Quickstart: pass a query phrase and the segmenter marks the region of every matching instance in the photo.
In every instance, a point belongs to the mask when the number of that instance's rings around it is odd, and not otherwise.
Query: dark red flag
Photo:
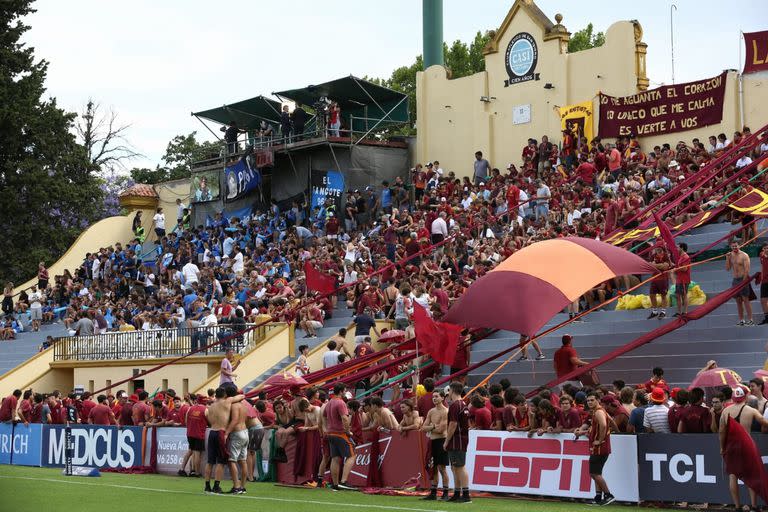
[[[336,288],[336,278],[333,276],[327,275],[320,272],[312,266],[312,264],[307,260],[304,265],[304,269],[306,280],[307,288],[312,291],[316,291],[322,294],[329,294],[334,292]]]
[[[678,248],[675,243],[674,238],[667,224],[658,215],[654,210],[653,215],[661,236],[665,243],[670,254],[671,259],[674,265],[677,265],[680,257]]]
[[[435,322],[421,305],[414,303],[414,311],[413,316],[416,338],[422,349],[430,355],[436,361],[442,364],[452,364],[455,360],[460,334],[462,330],[461,326],[444,322]]]
[[[760,496],[764,501],[768,502],[768,478],[759,452],[755,443],[749,434],[740,423],[729,417],[728,422],[723,456],[726,473],[735,475]]]
[[[758,72],[768,70],[768,31],[760,31],[762,32],[744,33],[745,47],[746,49],[743,73],[745,74]]]

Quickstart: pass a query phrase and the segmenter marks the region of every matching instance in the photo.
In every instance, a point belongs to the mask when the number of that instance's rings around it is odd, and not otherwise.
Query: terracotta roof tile
[[[159,197],[157,193],[151,185],[143,184],[135,184],[127,189],[120,193],[119,197],[151,197],[155,198]]]

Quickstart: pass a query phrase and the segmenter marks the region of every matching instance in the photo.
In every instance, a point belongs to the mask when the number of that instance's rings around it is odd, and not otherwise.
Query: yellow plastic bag
[[[636,295],[625,295],[619,298],[617,302],[616,310],[628,310],[641,309],[650,307],[650,299],[647,295],[640,294]]]

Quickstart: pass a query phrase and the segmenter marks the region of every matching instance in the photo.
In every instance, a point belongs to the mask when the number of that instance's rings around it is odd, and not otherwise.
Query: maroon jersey
[[[196,439],[205,439],[205,434],[208,424],[205,416],[206,406],[198,404],[190,407],[187,413],[186,418],[187,436]]]

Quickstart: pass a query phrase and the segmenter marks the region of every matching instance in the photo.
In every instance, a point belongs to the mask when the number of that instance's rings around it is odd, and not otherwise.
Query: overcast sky
[[[228,1],[176,0],[149,1],[37,0],[34,5],[38,11],[25,21],[32,27],[24,40],[36,48],[36,56],[50,61],[47,88],[67,110],[81,110],[89,97],[116,110],[123,121],[132,125],[128,139],[147,158],[134,161],[132,166],[155,166],[172,136],[196,130],[204,140],[213,136],[189,113],[271,92],[309,85],[348,75],[388,77],[395,67],[410,64],[421,51],[421,0],[390,0],[386,2],[337,0]],[[741,0],[734,9],[727,3],[705,0],[678,0],[675,15],[675,82],[689,81],[716,75],[724,69],[739,68],[739,33],[768,29],[765,0]],[[602,32],[617,20],[636,19],[641,22],[648,47],[647,71],[652,87],[671,82],[670,1],[583,0],[579,2],[542,0],[536,2],[552,20],[558,11],[564,15],[563,23],[572,33],[592,22]],[[449,42],[458,39],[469,42],[478,30],[497,29],[513,2],[509,0],[444,0],[444,38]]]

